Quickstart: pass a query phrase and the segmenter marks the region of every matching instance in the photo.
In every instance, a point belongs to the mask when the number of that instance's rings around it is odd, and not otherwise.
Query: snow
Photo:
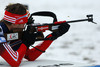
[[[94,21],[98,24],[93,24],[88,22],[78,23],[69,24],[71,25],[69,32],[60,37],[52,43],[50,47],[47,49],[46,53],[43,54],[36,60],[41,59],[49,59],[67,61],[79,62],[89,64],[99,64],[100,62],[100,36],[100,22],[99,24],[100,12],[99,14],[100,10],[99,8],[100,4],[100,0],[0,0],[0,19],[2,19],[4,11],[5,6],[9,4],[10,3],[20,3],[29,5],[29,9],[30,13],[36,12],[39,11],[51,11],[55,13],[56,14],[59,21],[68,20],[66,21],[73,20],[82,19],[86,18],[86,15],[89,14],[93,14],[94,16]],[[38,19],[38,22],[41,23],[41,19]],[[49,21],[49,19],[45,21]],[[34,44],[38,44],[38,42]],[[0,62],[2,61],[1,59]]]
[[[44,59],[40,59],[35,61],[30,61],[30,62],[25,60],[21,63],[19,67],[77,67],[90,66],[89,64],[79,63],[72,62],[60,61],[56,60],[52,60],[48,59],[50,60]],[[3,62],[0,62],[3,64],[0,64],[0,67],[10,67],[7,63]]]

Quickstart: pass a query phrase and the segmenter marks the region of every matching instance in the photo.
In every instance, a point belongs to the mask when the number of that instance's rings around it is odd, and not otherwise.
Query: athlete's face
[[[14,24],[14,27],[12,28],[24,28],[24,25],[26,24]]]
[[[21,32],[22,32],[25,26],[25,24],[12,24],[12,31]]]

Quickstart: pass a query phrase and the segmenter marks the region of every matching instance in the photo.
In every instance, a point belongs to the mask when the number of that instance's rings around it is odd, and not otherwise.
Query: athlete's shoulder
[[[6,39],[5,39],[2,27],[0,25],[0,43],[6,42]]]
[[[0,27],[0,35],[3,35],[3,30],[1,24]]]

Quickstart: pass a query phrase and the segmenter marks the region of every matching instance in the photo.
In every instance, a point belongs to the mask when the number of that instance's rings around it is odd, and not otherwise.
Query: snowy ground
[[[4,11],[5,6],[9,4],[10,3],[20,3],[29,5],[29,9],[30,13],[40,11],[50,11],[54,12],[57,16],[59,21],[68,20],[73,20],[77,19],[86,18],[86,15],[89,14],[93,14],[94,16],[94,20],[97,24],[97,25],[90,23],[86,22],[80,23],[75,23],[71,24],[70,23],[71,27],[68,33],[67,33],[52,43],[52,45],[47,49],[46,53],[41,55],[38,59],[46,59],[63,60],[77,62],[87,63],[92,64],[99,64],[100,62],[100,31],[100,22],[99,24],[100,12],[99,6],[100,8],[100,0],[0,0],[0,19],[2,19]],[[41,21],[39,18],[38,21]],[[37,44],[36,42],[35,44]],[[1,59],[0,61],[1,63]]]

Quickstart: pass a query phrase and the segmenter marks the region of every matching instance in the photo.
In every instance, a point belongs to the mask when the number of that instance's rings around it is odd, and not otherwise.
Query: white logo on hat
[[[23,21],[24,20],[20,20],[19,23],[22,23]]]

